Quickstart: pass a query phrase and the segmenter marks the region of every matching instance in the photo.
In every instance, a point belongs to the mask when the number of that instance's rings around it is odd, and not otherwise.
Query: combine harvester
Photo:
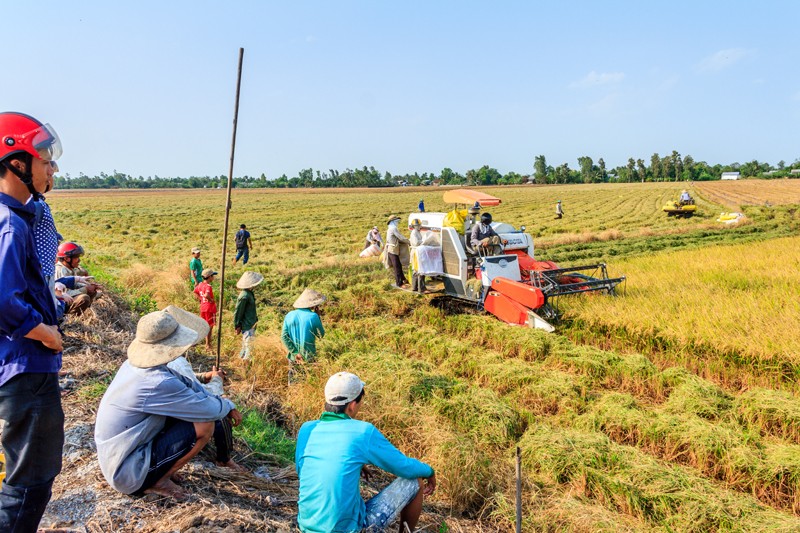
[[[471,226],[478,223],[481,208],[500,205],[501,199],[474,190],[459,189],[444,192],[444,202],[455,205],[455,209],[447,213],[426,212],[409,214],[409,230],[414,219],[420,219],[424,246],[419,248],[418,256],[432,260],[418,260],[412,263],[412,269],[442,283],[444,293],[447,297],[489,312],[507,323],[554,331],[552,323],[558,320],[558,309],[553,300],[560,296],[597,291],[613,295],[615,287],[626,277],[609,278],[605,263],[562,268],[550,261],[539,261],[534,258],[534,246],[532,237],[526,233],[524,226],[517,230],[510,224],[495,222],[491,224],[496,233],[506,241],[501,255],[486,255],[480,250],[473,250],[469,242]]]

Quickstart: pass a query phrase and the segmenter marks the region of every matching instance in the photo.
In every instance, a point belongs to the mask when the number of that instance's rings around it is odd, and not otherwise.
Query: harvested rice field
[[[610,274],[628,277],[614,297],[595,295],[559,298],[558,306],[564,317],[555,334],[507,325],[489,315],[441,309],[425,297],[391,289],[390,275],[376,258],[358,259],[366,232],[375,224],[383,231],[389,214],[407,215],[422,197],[429,211],[445,210],[440,187],[380,190],[234,190],[223,322],[223,362],[236,382],[237,397],[293,435],[302,422],[320,415],[323,383],[333,371],[355,371],[368,385],[362,417],[376,424],[400,449],[435,466],[438,484],[429,531],[514,531],[515,448],[522,448],[524,531],[800,531],[800,309],[800,189],[794,181],[749,181],[696,184],[691,190],[699,212],[687,219],[668,218],[660,209],[685,187],[678,183],[503,187],[485,189],[504,202],[491,210],[495,220],[526,227],[534,239],[537,257],[564,265],[598,261],[607,262]],[[86,248],[85,265],[141,313],[173,303],[197,311],[188,280],[189,249],[201,246],[203,265],[219,270],[225,191],[71,191],[48,196],[60,233]],[[319,357],[298,383],[288,386],[279,328],[294,299],[307,286],[329,295],[322,319],[328,334],[318,345]],[[238,341],[229,322],[243,266],[231,267],[234,229],[245,222],[254,242],[248,267],[266,276],[256,293],[259,314],[254,361],[248,365],[238,359]],[[715,219],[734,204],[747,216],[741,223],[726,226]],[[554,220],[555,201],[562,200],[565,218]],[[268,407],[254,398],[275,398]]]

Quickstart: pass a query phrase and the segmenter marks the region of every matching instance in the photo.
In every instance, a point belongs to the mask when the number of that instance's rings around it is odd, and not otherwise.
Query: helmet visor
[[[38,154],[41,159],[48,162],[57,160],[62,154],[62,147],[59,136],[49,124],[45,124],[25,135],[25,139],[30,138],[31,145]]]

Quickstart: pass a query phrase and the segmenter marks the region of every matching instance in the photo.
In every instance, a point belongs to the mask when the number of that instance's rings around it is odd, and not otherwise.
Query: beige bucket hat
[[[128,347],[128,359],[133,366],[141,368],[150,368],[168,363],[181,355],[202,338],[197,331],[185,326],[180,325],[176,318],[166,311],[157,311],[146,315],[139,320],[134,341]]]
[[[202,252],[200,251],[202,250],[198,247],[193,247],[191,250],[192,255],[193,254]]]
[[[201,276],[204,280],[212,276],[214,276],[218,274],[219,273],[210,268],[209,268],[202,270]]]
[[[210,330],[210,327],[204,319],[195,314],[173,305],[171,305],[162,310],[171,315],[177,321],[179,325],[186,327],[196,332],[198,336],[198,340],[205,338],[208,334]]]
[[[262,282],[264,278],[260,273],[249,271],[245,271],[235,286],[239,289],[250,289],[256,286]]]
[[[393,215],[388,218],[387,224],[389,224],[395,220],[400,220],[400,217],[396,215]]]
[[[293,307],[299,309],[306,309],[315,307],[324,303],[328,300],[326,297],[320,293],[310,288],[306,288],[293,304]]]

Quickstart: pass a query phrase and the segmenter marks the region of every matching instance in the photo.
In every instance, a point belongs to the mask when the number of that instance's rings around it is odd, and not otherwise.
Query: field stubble
[[[569,335],[592,330],[620,339],[618,353],[576,344],[564,337],[506,326],[486,316],[446,314],[412,295],[389,291],[387,277],[375,262],[355,259],[366,230],[423,198],[431,209],[442,209],[439,189],[383,191],[235,192],[232,228],[244,221],[255,237],[250,267],[267,278],[256,294],[261,307],[255,361],[249,366],[231,357],[238,344],[226,322],[223,349],[230,366],[249,388],[278,397],[286,410],[283,423],[290,431],[319,414],[321,389],[328,374],[342,369],[357,372],[368,384],[364,417],[378,425],[400,448],[435,465],[440,478],[439,502],[500,529],[513,526],[513,452],[518,443],[524,450],[526,530],[613,530],[797,530],[800,526],[797,516],[800,467],[795,460],[800,432],[800,403],[785,379],[783,392],[757,380],[765,372],[754,367],[749,389],[724,378],[724,356],[716,359],[721,368],[703,373],[701,363],[689,364],[697,343],[719,341],[767,361],[793,361],[795,341],[775,328],[767,335],[718,335],[734,329],[738,315],[729,312],[756,283],[760,297],[744,306],[754,315],[774,296],[786,306],[781,291],[796,295],[793,274],[779,273],[765,280],[757,269],[742,272],[731,259],[765,246],[760,272],[771,271],[793,241],[706,248],[710,245],[752,242],[793,232],[794,213],[785,208],[771,219],[753,209],[750,226],[719,228],[712,222],[720,207],[698,198],[704,215],[687,220],[668,220],[657,208],[680,191],[681,184],[626,185],[497,189],[489,192],[513,200],[492,211],[496,219],[529,226],[542,257],[558,260],[605,259],[630,280],[624,297],[574,299],[564,306],[574,318]],[[208,251],[203,264],[217,269],[223,197],[218,191],[183,193],[53,195],[52,202],[61,233],[87,246],[90,263],[114,276],[131,295],[147,294],[162,306],[170,303],[196,309],[187,284],[188,249],[197,244]],[[288,389],[278,328],[296,295],[308,285],[331,296],[323,318],[329,333],[321,345],[319,362],[308,367],[306,380]],[[657,338],[662,322],[678,324],[687,307],[702,306],[704,298],[735,302],[712,314],[703,308],[690,318],[697,340],[681,330],[668,331],[669,346],[654,361],[630,351],[635,339]],[[668,288],[699,283],[706,291],[684,306],[670,304]],[[244,270],[237,266],[226,281],[226,314],[233,308],[235,278]],[[554,201],[561,198],[567,215],[562,221],[551,220]],[[714,366],[713,350],[694,352]],[[685,250],[648,255],[668,248]]]

